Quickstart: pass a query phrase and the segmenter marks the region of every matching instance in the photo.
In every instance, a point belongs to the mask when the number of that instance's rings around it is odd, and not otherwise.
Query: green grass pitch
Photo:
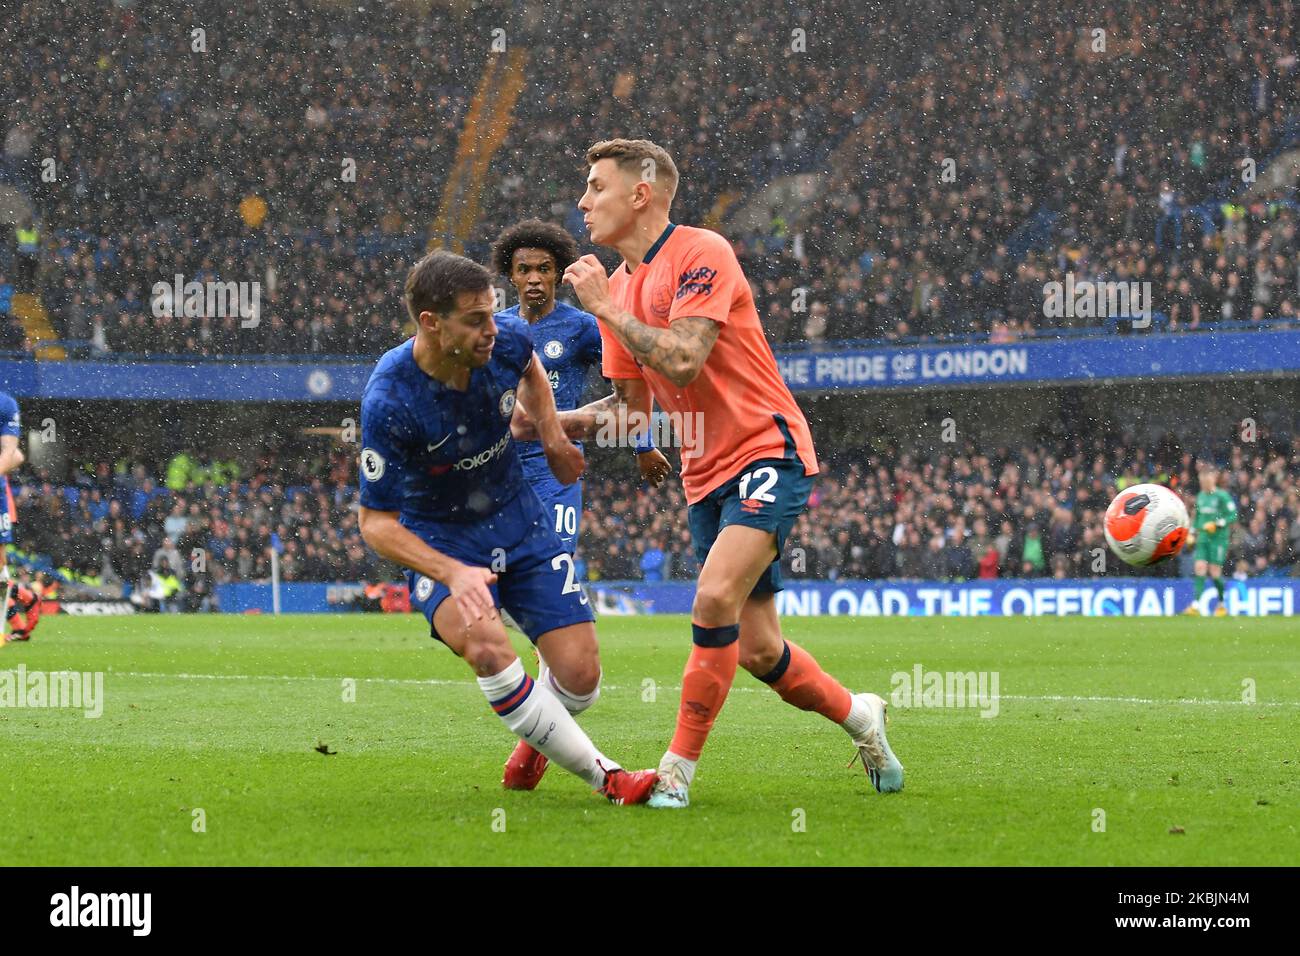
[[[430,638],[418,617],[377,616],[46,618],[31,642],[0,649],[0,671],[104,671],[104,714],[92,720],[77,710],[0,707],[0,859],[11,865],[411,864],[1166,865],[1294,864],[1300,856],[1300,641],[1290,619],[788,619],[785,629],[852,689],[888,693],[896,671],[997,672],[1001,697],[991,719],[975,708],[891,707],[890,741],[908,770],[904,793],[884,797],[872,791],[843,732],[816,715],[795,711],[742,670],[705,753],[687,811],[610,806],[554,766],[535,793],[503,793],[500,770],[514,740],[488,708],[464,664]],[[603,618],[599,625],[606,684],[601,700],[580,720],[599,746],[631,768],[653,766],[671,735],[690,628],[680,617]],[[1255,704],[1241,700],[1246,679],[1254,682]],[[345,679],[355,680],[355,700],[345,700]]]

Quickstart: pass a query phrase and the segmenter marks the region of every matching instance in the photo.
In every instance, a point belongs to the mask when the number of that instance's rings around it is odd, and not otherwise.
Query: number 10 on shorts
[[[554,507],[556,519],[555,530],[557,534],[571,537],[577,534],[577,513],[575,507],[555,503]]]

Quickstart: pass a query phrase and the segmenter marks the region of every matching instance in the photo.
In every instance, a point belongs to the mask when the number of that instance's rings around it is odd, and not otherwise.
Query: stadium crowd
[[[829,186],[820,189],[800,233],[746,239],[746,265],[751,281],[761,281],[760,310],[775,341],[797,342],[978,333],[1006,339],[1056,325],[1099,325],[1099,319],[1062,320],[1045,317],[1043,284],[1073,272],[1078,280],[1152,281],[1154,309],[1165,314],[1171,329],[1194,329],[1205,323],[1295,316],[1300,299],[1293,191],[1245,196],[1243,160],[1250,159],[1259,167],[1284,144],[1295,144],[1300,104],[1294,6],[1289,1],[1248,7],[1226,0],[1187,6],[1136,2],[1063,12],[1054,4],[997,3],[964,21],[956,39],[938,38],[929,68],[887,101],[887,118],[866,142],[850,142],[852,160],[834,165]],[[819,307],[793,312],[794,290],[801,287]],[[1037,214],[1051,219],[1039,233],[1022,227]],[[1096,50],[1096,29],[1105,30],[1106,51]],[[1032,250],[1018,261],[1016,243]]]
[[[41,470],[19,476],[14,490],[21,529],[18,546],[40,568],[61,573],[67,579],[99,587],[137,587],[151,572],[175,576],[184,596],[209,596],[215,583],[269,580],[272,547],[278,550],[281,576],[284,581],[356,581],[383,575],[396,577],[395,568],[380,569],[380,559],[363,544],[357,525],[355,460],[344,452],[315,456],[299,452],[269,454],[244,462],[180,453],[159,473],[142,462],[100,462],[76,470],[66,483]]]
[[[1197,461],[1167,440],[1148,453],[1144,445],[1098,442],[1083,448],[1041,445],[982,450],[969,443],[948,453],[922,456],[892,449],[866,453],[847,465],[828,468],[817,480],[808,511],[798,521],[783,555],[783,571],[790,578],[960,580],[1001,577],[1083,578],[1131,572],[1107,552],[1100,517],[1116,490],[1149,479],[1171,484],[1194,500]],[[17,488],[19,545],[25,553],[42,555],[70,578],[100,586],[137,585],[149,570],[176,576],[181,593],[175,606],[197,605],[218,583],[268,580],[271,547],[279,548],[282,580],[344,582],[400,580],[400,573],[364,546],[357,529],[355,462],[346,451],[325,455],[286,451],[239,462],[179,455],[157,472],[141,462],[100,463],[78,470],[65,485],[46,473],[20,474]],[[587,480],[578,561],[581,580],[693,580],[699,572],[684,523],[685,503],[676,480],[659,489],[596,473]],[[1245,576],[1300,575],[1300,444],[1300,440],[1235,446],[1227,451],[1221,482],[1237,499],[1241,518],[1233,531],[1228,572]],[[1160,573],[1190,573],[1172,563],[1157,569]],[[304,484],[293,475],[317,475]]]
[[[1006,340],[1066,321],[1044,317],[1042,284],[1063,277],[1151,281],[1165,328],[1293,316],[1300,301],[1300,256],[1290,195],[1252,194],[1241,180],[1243,160],[1265,163],[1298,134],[1294,0],[1247,5],[1215,0],[1188,8],[1142,0],[1097,6],[983,4],[979,15],[938,0],[901,22],[883,6],[847,15],[841,5],[815,0],[780,14],[758,0],[713,9],[683,40],[669,10],[617,0],[598,17],[572,6],[531,19],[502,3],[476,3],[465,21],[436,6],[419,16],[397,5],[376,6],[364,20],[308,1],[193,5],[182,18],[163,0],[115,5],[103,30],[67,30],[62,4],[38,0],[0,24],[9,58],[0,63],[1,171],[26,185],[37,211],[0,263],[0,347],[21,341],[1,290],[38,283],[57,332],[81,355],[376,354],[404,338],[404,317],[393,294],[407,265],[424,248],[494,27],[532,52],[513,127],[487,175],[484,205],[467,251],[481,256],[498,229],[525,216],[547,215],[573,228],[582,149],[601,136],[655,132],[686,171],[674,213],[683,222],[721,222],[781,176],[822,171],[809,199],[733,235],[774,343],[971,334]],[[187,279],[259,282],[262,321],[248,328],[235,317],[155,316],[150,289],[180,273]],[[444,41],[477,29],[485,35],[482,58]],[[630,16],[645,30],[614,28]],[[583,56],[565,53],[582,36]]]

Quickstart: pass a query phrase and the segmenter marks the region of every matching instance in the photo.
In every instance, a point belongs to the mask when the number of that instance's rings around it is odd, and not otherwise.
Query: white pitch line
[[[370,677],[356,678],[307,675],[255,675],[233,674],[203,674],[181,673],[107,671],[106,676],[151,679],[222,680],[251,681],[256,680],[283,681],[327,681],[336,683],[349,679],[362,683],[372,683],[406,685],[451,686],[461,686],[474,687],[471,683],[461,680],[376,678]]]
[[[209,674],[109,671],[109,676],[148,679],[217,680],[250,681],[258,680],[279,681],[324,681],[338,683],[345,679],[352,679],[362,683],[420,686],[458,686],[475,689],[474,683],[463,680],[381,678],[346,678],[341,676]],[[1248,704],[1240,700],[1186,699],[1162,699],[1108,696],[1026,695],[1008,695],[1002,694],[990,699],[997,700],[1037,702],[1092,703],[1113,703],[1168,706],[1174,705],[1264,707],[1300,708],[1300,701],[1260,701]],[[732,692],[752,693],[763,692],[763,688],[741,686],[732,688]],[[608,691],[619,691],[627,689],[619,685],[603,684],[602,689]],[[659,690],[680,691],[680,685],[659,685]],[[927,709],[905,707],[897,705],[901,709]],[[953,697],[946,700],[952,704]]]
[[[1241,700],[1183,699],[1160,699],[1096,696],[1069,696],[1053,695],[1033,696],[999,695],[995,699],[1008,700],[1062,702],[1105,702],[1162,705],[1200,705],[1223,706],[1264,707],[1300,707],[1300,701],[1258,701],[1254,703],[1247,703]]]

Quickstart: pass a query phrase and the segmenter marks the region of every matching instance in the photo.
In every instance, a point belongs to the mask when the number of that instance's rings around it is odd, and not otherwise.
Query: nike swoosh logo
[[[430,452],[434,451],[443,445],[451,436],[449,433],[443,440],[436,444],[431,444],[427,445],[426,451]]]

